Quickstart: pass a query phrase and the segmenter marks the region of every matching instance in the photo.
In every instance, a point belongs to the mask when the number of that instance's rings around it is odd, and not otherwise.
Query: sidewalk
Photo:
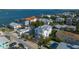
[[[31,47],[29,48],[32,49],[38,49],[38,45],[35,43],[27,40],[26,42],[27,46]]]

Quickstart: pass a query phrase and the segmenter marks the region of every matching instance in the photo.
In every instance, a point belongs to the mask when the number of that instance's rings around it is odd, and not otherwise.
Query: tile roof
[[[27,20],[32,20],[37,17],[33,16],[32,17],[26,18],[24,19]]]

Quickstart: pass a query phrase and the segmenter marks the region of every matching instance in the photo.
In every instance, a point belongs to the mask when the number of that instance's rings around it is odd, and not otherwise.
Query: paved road
[[[15,42],[22,43],[26,49],[28,47],[30,49],[37,49],[38,47],[39,46],[35,43],[27,40],[28,41],[24,41],[24,39],[19,39],[17,38],[17,34],[12,32],[7,34],[6,35],[10,36],[11,42]]]
[[[27,40],[28,41],[23,41],[23,39],[16,39],[18,43],[19,41],[21,43],[25,46],[24,47],[28,48],[27,47],[30,49],[37,49],[38,47],[38,45],[37,44]]]

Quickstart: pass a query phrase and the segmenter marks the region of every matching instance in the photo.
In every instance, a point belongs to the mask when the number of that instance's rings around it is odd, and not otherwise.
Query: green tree
[[[59,22],[60,25],[64,25],[65,24],[63,20],[62,22]]]
[[[50,17],[46,16],[41,17],[43,18],[50,19],[48,18]]]
[[[44,42],[43,40],[43,45],[46,46],[49,42],[50,41],[53,39],[50,37],[47,38],[45,38]]]
[[[51,37],[46,38],[45,39],[42,35],[38,42],[39,48],[43,45],[44,46],[46,46],[49,42],[50,41],[52,40]]]
[[[23,35],[22,33],[21,38],[28,39],[28,35],[24,34]]]
[[[57,18],[55,16],[51,16],[50,19],[55,20]]]
[[[5,29],[2,29],[2,32],[5,32]]]
[[[57,30],[52,30],[51,34],[50,35],[50,36],[55,37]]]
[[[60,38],[53,37],[52,40],[58,42],[63,42],[63,39],[58,39]]]
[[[77,22],[75,16],[73,19],[73,25],[76,25]]]
[[[76,32],[79,33],[79,23],[77,21],[76,26]]]
[[[67,16],[63,15],[60,16],[65,19],[67,18]]]
[[[45,22],[39,21],[35,22],[32,22],[31,25],[35,27],[41,26],[45,24],[43,23]]]
[[[55,24],[52,22],[51,21],[49,25],[53,26]]]

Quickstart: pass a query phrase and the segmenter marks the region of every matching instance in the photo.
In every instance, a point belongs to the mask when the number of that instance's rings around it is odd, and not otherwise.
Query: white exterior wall
[[[25,21],[25,25],[29,25],[30,22],[29,21]]]
[[[37,18],[33,18],[35,19],[31,20],[31,22],[36,22],[37,20]]]
[[[49,32],[45,31],[44,30],[43,36],[45,37],[49,37]]]
[[[0,37],[0,49],[5,49],[9,48],[9,40],[5,37]],[[6,44],[6,42],[7,42],[7,43]]]
[[[49,34],[51,34],[52,28],[48,28],[46,29],[43,27],[38,27],[40,28],[36,28],[35,31],[36,35],[34,36],[38,37],[42,35],[44,36],[42,37],[49,37]]]

